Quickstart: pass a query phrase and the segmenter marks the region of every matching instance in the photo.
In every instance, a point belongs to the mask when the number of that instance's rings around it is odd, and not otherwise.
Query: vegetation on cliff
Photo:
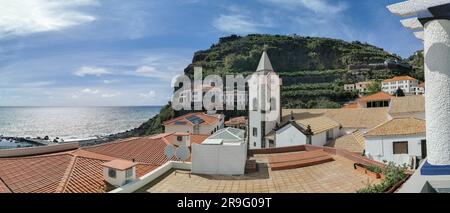
[[[246,36],[233,35],[226,37],[220,38],[218,43],[213,45],[208,49],[195,52],[192,62],[184,71],[187,75],[193,76],[193,66],[203,66],[203,76],[211,74],[223,75],[230,74],[239,74],[248,75],[254,72],[258,64],[264,45],[268,45],[268,53],[275,70],[283,80],[282,93],[282,105],[286,108],[340,108],[343,103],[353,100],[359,95],[355,92],[344,91],[343,87],[344,83],[352,83],[369,79],[374,79],[378,82],[370,87],[371,92],[376,92],[380,90],[379,81],[398,75],[409,75],[423,81],[423,51],[418,51],[412,56],[405,60],[395,54],[391,54],[375,46],[357,41],[349,42],[341,40],[326,38],[274,35],[263,35],[253,34]],[[139,127],[129,132],[129,136],[138,136],[158,133],[163,131],[162,122],[178,115],[171,109],[169,104],[161,108],[161,113]],[[383,64],[387,60],[409,63],[413,68],[404,70],[391,69],[363,70],[352,71],[348,68],[355,65]],[[247,113],[240,111],[225,112],[226,116],[244,115]]]

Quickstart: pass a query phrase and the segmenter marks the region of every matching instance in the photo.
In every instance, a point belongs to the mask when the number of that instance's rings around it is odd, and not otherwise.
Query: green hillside
[[[423,53],[419,51],[408,59],[402,60],[399,56],[391,54],[378,47],[356,41],[351,43],[341,40],[325,38],[275,35],[249,35],[244,37],[233,35],[226,37],[220,38],[218,43],[213,45],[208,49],[195,52],[191,64],[184,70],[187,75],[193,75],[193,66],[203,66],[203,76],[210,74],[216,74],[221,75],[235,73],[240,73],[246,75],[253,73],[257,67],[264,45],[268,45],[268,53],[275,70],[283,80],[282,95],[282,107],[297,108],[339,108],[344,103],[358,98],[356,93],[343,91],[343,83],[353,83],[370,79],[381,80],[398,75],[410,75],[423,81]],[[134,130],[124,133],[118,137],[139,136],[158,133],[162,131],[162,122],[179,114],[171,109],[170,105],[166,105],[160,113]],[[373,64],[382,64],[387,60],[391,60],[409,63],[414,67],[410,69],[380,68],[351,68],[355,65],[364,67]],[[239,114],[245,114],[245,112],[227,112],[225,116],[229,117]]]

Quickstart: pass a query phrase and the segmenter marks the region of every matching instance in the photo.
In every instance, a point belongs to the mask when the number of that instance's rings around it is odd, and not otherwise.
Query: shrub
[[[364,188],[358,190],[357,193],[382,193],[387,191],[396,184],[403,180],[406,176],[406,167],[405,165],[401,166],[396,166],[394,163],[390,162],[382,169],[382,173],[383,173],[385,177],[382,182],[378,184],[374,184],[368,183],[368,185]]]

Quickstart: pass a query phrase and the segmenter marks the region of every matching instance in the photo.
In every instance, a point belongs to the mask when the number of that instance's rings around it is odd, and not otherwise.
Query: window
[[[182,136],[177,136],[177,141],[182,141]]]
[[[257,135],[257,128],[254,127],[253,130],[253,136],[256,137]]]
[[[111,178],[116,178],[116,170],[109,168],[108,171],[108,176]]]
[[[326,139],[329,140],[333,139],[333,129],[326,131]]]
[[[407,141],[404,141],[400,142],[393,142],[393,154],[408,154],[408,143]]]
[[[133,175],[133,168],[129,168],[131,169],[126,170],[126,177],[127,179],[132,177]]]

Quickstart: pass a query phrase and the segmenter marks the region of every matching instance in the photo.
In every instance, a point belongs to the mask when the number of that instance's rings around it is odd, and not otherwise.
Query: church
[[[309,144],[319,146],[323,146],[328,142],[342,135],[340,124],[333,120],[323,116],[315,115],[311,115],[307,113],[294,113],[289,110],[283,110],[281,107],[281,92],[282,80],[274,70],[269,58],[267,51],[267,47],[265,47],[258,65],[256,71],[248,82],[249,92],[248,141],[250,149],[275,148]]]

